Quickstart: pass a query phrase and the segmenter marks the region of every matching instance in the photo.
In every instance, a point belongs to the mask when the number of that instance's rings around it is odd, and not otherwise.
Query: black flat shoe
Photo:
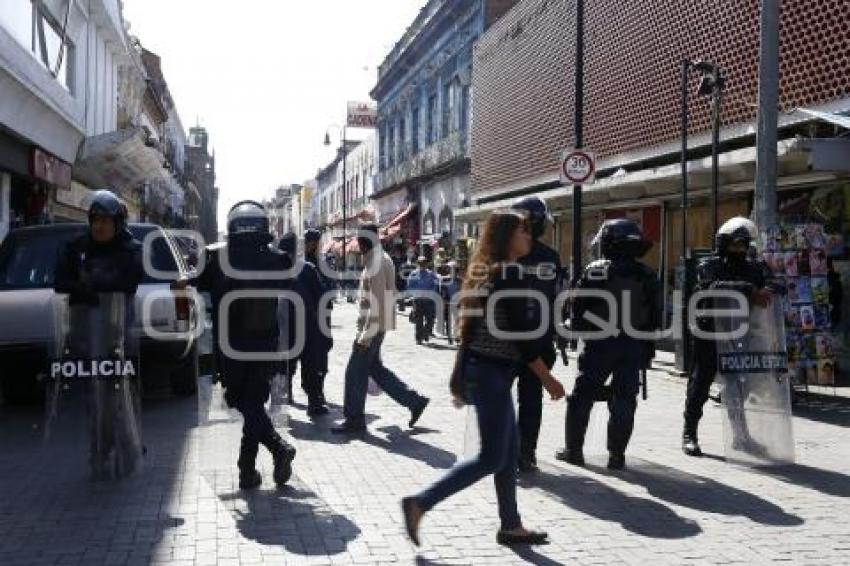
[[[497,534],[497,542],[502,545],[510,546],[521,545],[539,545],[548,543],[548,534],[540,531],[529,531],[523,534],[517,534],[500,530]]]
[[[582,452],[573,450],[564,449],[556,452],[555,457],[557,460],[581,467],[585,466],[585,460]]]
[[[414,508],[418,506],[414,498],[409,497],[402,499],[402,509],[405,521],[406,530],[409,537],[415,546],[420,546],[420,541],[418,535],[418,523],[414,522],[413,514],[414,512]]]
[[[258,488],[262,483],[262,476],[257,470],[250,470],[252,471],[240,472],[239,477],[239,488],[242,490],[252,490]]]

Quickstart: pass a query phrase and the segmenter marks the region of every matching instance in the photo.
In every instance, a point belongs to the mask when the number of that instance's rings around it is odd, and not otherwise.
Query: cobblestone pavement
[[[167,398],[146,400],[144,418],[148,456],[144,474],[119,484],[95,484],[86,479],[84,429],[75,441],[39,451],[40,413],[36,410],[0,410],[0,565],[32,564],[424,564],[666,564],[791,562],[795,564],[850,563],[850,445],[847,441],[850,409],[845,403],[808,403],[794,420],[798,464],[791,468],[758,470],[730,465],[717,456],[689,460],[679,450],[683,384],[657,371],[650,375],[650,400],[640,403],[627,472],[613,474],[604,469],[604,455],[590,456],[586,470],[559,463],[552,456],[563,440],[564,403],[547,403],[540,452],[541,472],[522,481],[518,500],[526,525],[547,529],[553,543],[533,549],[513,551],[496,545],[497,514],[492,480],[486,480],[429,512],[422,525],[423,548],[416,550],[404,537],[398,501],[444,473],[463,452],[466,412],[452,408],[445,386],[454,351],[438,338],[432,346],[415,346],[411,325],[399,316],[399,331],[388,335],[383,351],[386,364],[433,401],[415,431],[407,430],[408,412],[384,396],[368,397],[369,435],[349,441],[331,436],[327,429],[340,412],[343,373],[353,334],[353,306],[340,304],[334,314],[336,344],[326,389],[335,409],[330,416],[311,423],[298,406],[291,411],[290,433],[299,451],[290,488],[278,492],[272,487],[269,456],[262,455],[263,489],[246,495],[235,488],[235,452],[239,429],[225,418],[213,419],[213,426],[198,428],[196,400]],[[706,452],[722,454],[720,409],[709,404],[702,432]],[[555,372],[570,382],[573,365],[566,369],[559,364]],[[305,401],[296,386],[297,401]]]

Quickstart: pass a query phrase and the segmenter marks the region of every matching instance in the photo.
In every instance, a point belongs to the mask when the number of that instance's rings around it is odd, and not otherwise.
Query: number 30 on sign
[[[575,184],[580,185],[593,183],[595,175],[595,160],[592,152],[581,150],[565,150],[562,156],[560,177],[562,184]]]

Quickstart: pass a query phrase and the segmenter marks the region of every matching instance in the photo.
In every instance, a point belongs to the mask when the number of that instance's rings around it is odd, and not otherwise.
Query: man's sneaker
[[[430,399],[426,398],[423,398],[419,405],[415,408],[411,410],[411,417],[409,423],[409,428],[413,428],[420,418],[426,408],[430,402]]]
[[[564,449],[559,451],[555,454],[556,459],[577,466],[584,466],[585,462],[582,450],[579,450]]]
[[[255,489],[262,484],[262,478],[260,473],[254,469],[255,470],[240,471],[239,476],[239,488],[243,490],[248,490]]]
[[[689,456],[698,457],[702,456],[703,454],[699,445],[696,435],[689,434],[685,434],[683,437],[682,449],[685,454]]]
[[[366,429],[365,424],[359,423],[360,424],[353,423],[347,420],[345,420],[330,428],[332,434],[360,434],[365,433]]]
[[[289,480],[292,474],[292,463],[296,454],[296,450],[293,446],[283,445],[274,456],[274,466],[273,479],[278,487],[284,486]]]
[[[618,453],[610,453],[607,468],[611,470],[619,471],[625,469],[625,455]]]

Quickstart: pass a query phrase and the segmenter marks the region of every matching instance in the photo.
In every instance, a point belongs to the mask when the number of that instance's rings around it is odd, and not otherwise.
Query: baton
[[[648,392],[647,369],[641,369],[641,379],[642,399],[647,401],[648,397]]]

